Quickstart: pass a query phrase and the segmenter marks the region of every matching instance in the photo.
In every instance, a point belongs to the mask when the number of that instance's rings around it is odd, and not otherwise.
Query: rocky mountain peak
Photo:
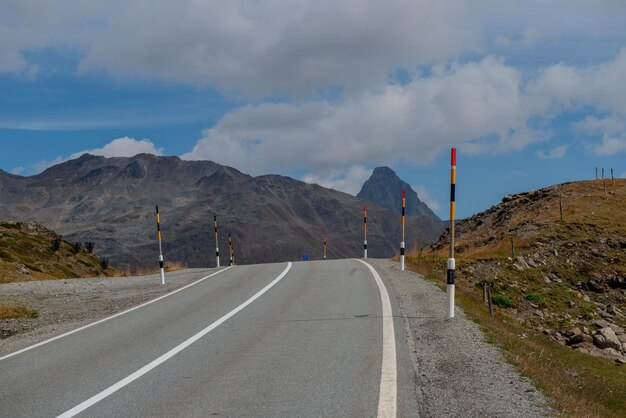
[[[389,167],[384,166],[375,168],[371,176],[363,185],[361,190],[356,196],[362,199],[396,211],[401,213],[401,193],[402,189],[406,189],[406,215],[411,216],[424,216],[436,220],[440,220],[428,206],[419,199],[418,195],[409,184],[404,181]]]

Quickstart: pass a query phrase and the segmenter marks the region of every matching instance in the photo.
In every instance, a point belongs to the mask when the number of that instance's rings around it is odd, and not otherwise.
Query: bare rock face
[[[409,184],[400,179],[394,171],[388,167],[376,167],[371,176],[363,185],[361,190],[357,195],[357,197],[364,200],[395,211],[401,213],[401,193],[402,189],[406,189],[406,215],[411,216],[422,216],[433,221],[441,221],[428,206],[419,199],[418,195]]]
[[[89,241],[95,243],[99,255],[108,258],[114,267],[134,269],[157,265],[158,255],[154,214],[156,204],[160,210],[165,261],[181,262],[191,267],[215,266],[215,248],[213,232],[213,215],[218,216],[221,250],[226,255],[228,246],[228,233],[232,233],[237,263],[273,262],[299,259],[306,254],[312,259],[321,259],[323,234],[328,233],[328,258],[359,257],[362,250],[362,201],[348,194],[276,175],[252,177],[237,170],[208,161],[184,161],[178,158],[140,154],[130,158],[105,158],[86,154],[78,158],[52,167],[38,175],[30,177],[15,176],[0,170],[0,219],[27,221],[34,220],[58,232],[71,241]],[[398,251],[400,239],[400,223],[395,211],[373,204],[368,210],[368,244],[371,257],[391,257]],[[424,245],[435,241],[443,229],[437,218],[411,216],[407,218],[407,249],[416,244]]]

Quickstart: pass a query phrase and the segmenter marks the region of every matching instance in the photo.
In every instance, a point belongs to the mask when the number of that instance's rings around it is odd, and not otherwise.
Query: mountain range
[[[96,254],[109,258],[113,266],[132,270],[156,265],[158,257],[156,238],[155,206],[159,205],[165,261],[182,262],[190,267],[215,266],[215,245],[213,233],[213,217],[217,215],[222,265],[227,262],[229,232],[233,238],[236,260],[240,263],[270,262],[301,259],[303,255],[319,260],[322,256],[323,233],[328,235],[328,258],[360,257],[362,253],[363,229],[363,203],[368,200],[368,251],[371,257],[391,257],[398,251],[400,236],[400,219],[396,210],[385,207],[386,203],[376,198],[375,188],[384,188],[401,180],[389,169],[377,169],[362,193],[363,199],[341,192],[278,175],[249,176],[233,168],[208,161],[185,161],[178,158],[139,154],[133,157],[108,158],[86,154],[79,158],[56,165],[35,176],[25,177],[10,174],[0,170],[0,219],[19,221],[36,221],[61,234],[69,241],[94,242]],[[411,197],[408,203],[408,215],[406,222],[407,248],[433,243],[444,230],[440,221],[425,205]],[[420,211],[412,212],[412,206],[421,204]]]

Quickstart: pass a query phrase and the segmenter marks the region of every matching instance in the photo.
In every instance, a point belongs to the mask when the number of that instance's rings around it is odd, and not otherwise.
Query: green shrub
[[[496,295],[492,297],[492,302],[493,304],[502,308],[509,308],[513,306],[513,302],[512,301],[508,296],[502,295]]]
[[[540,303],[542,302],[542,298],[539,294],[533,293],[532,293],[525,296],[525,299],[531,302]]]

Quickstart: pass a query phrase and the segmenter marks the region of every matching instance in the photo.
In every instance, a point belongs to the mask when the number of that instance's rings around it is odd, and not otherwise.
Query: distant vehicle
[[[304,254],[302,257],[302,261],[307,261],[309,260],[309,256],[308,254]]]

